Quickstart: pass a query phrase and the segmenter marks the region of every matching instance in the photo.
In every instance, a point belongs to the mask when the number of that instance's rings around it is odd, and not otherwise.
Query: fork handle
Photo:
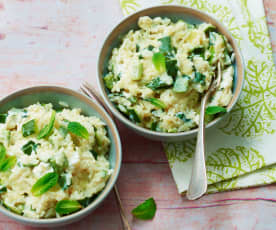
[[[208,91],[204,96],[201,102],[200,113],[200,117],[198,129],[196,148],[194,155],[192,168],[192,172],[189,187],[186,195],[189,200],[194,200],[199,198],[204,194],[206,193],[207,189],[207,178],[206,174],[205,155],[205,122],[204,124],[205,116],[205,109],[208,99],[210,95],[210,91]]]

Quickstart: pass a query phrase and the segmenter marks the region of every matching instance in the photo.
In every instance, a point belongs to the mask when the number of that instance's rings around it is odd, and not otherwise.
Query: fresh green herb
[[[8,157],[7,157],[0,162],[0,171],[3,172],[4,172],[12,168],[13,168],[17,161],[17,160],[16,156],[10,156]]]
[[[7,192],[7,190],[6,186],[0,185],[0,194]]]
[[[161,41],[161,46],[159,48],[160,51],[166,54],[167,54],[171,53],[173,49],[172,48],[171,42],[171,38],[170,36],[166,36],[164,37],[159,39],[160,43]]]
[[[58,183],[61,188],[63,191],[70,187],[70,186],[72,183],[71,177],[68,176],[71,174],[63,173],[59,176],[58,181]]]
[[[40,139],[48,137],[51,133],[53,129],[54,125],[56,112],[53,109],[53,112],[52,112],[49,124],[45,125],[41,130],[39,133],[37,138]]]
[[[210,32],[209,35],[209,46],[214,46],[216,41],[216,33],[214,32]]]
[[[6,114],[0,114],[0,123],[5,123],[6,121],[6,119],[8,115]]]
[[[55,160],[51,159],[48,160],[49,165],[50,164],[54,171],[55,172],[59,175],[63,173],[68,166],[68,160],[66,156],[64,154],[64,160],[62,165],[57,164]]]
[[[138,53],[140,49],[140,48],[139,44],[136,44],[136,52]]]
[[[149,102],[155,106],[162,109],[165,109],[166,107],[165,103],[158,99],[154,98],[146,98],[148,99],[144,99],[144,100]]]
[[[132,210],[132,215],[138,219],[146,220],[153,219],[154,216],[156,212],[156,204],[153,198],[150,198],[142,203]]]
[[[187,27],[188,29],[192,29],[196,28],[196,25],[194,24],[187,23]]]
[[[166,76],[168,77],[168,79],[164,79],[160,77],[157,77],[155,78],[146,85],[146,87],[151,88],[149,89],[155,90],[167,88],[173,84],[173,80],[170,76]]]
[[[22,125],[22,131],[23,137],[26,137],[31,135],[35,133],[36,131],[36,124],[34,119],[32,120],[31,120]]]
[[[149,45],[147,49],[151,51],[155,48],[154,47],[153,45]]]
[[[205,82],[206,76],[199,72],[195,72],[195,75],[194,82],[199,83],[203,85],[205,84]]]
[[[56,205],[56,209],[55,207],[56,212],[60,215],[65,215],[70,214],[79,210],[83,207],[81,205],[78,201],[72,200],[63,200],[59,201]]]
[[[177,76],[177,77],[174,83],[173,90],[174,92],[181,93],[187,92],[190,79],[191,78],[187,75],[182,75],[184,76]]]
[[[43,194],[56,185],[58,181],[58,177],[59,177],[57,173],[55,172],[51,172],[46,174],[45,175],[38,179],[36,183],[32,186],[31,192],[32,192],[34,196],[39,196]]]
[[[22,146],[21,150],[27,155],[31,155],[32,152],[35,151],[33,152],[37,153],[36,150],[38,146],[38,144],[37,144],[33,141],[32,140],[26,143],[26,144]]]
[[[154,53],[152,57],[152,61],[155,67],[159,73],[163,73],[166,72],[166,68],[165,57],[163,53],[159,52],[158,53]]]
[[[97,152],[93,150],[89,150],[93,156],[95,160],[97,160],[98,154]]]
[[[176,115],[176,117],[177,117],[183,121],[185,122],[189,122],[192,120],[185,117],[187,116],[182,112],[178,112]]]
[[[219,113],[226,113],[227,111],[227,109],[223,107],[219,106],[211,106],[207,107],[207,108],[205,112],[207,115],[213,115]]]
[[[141,54],[138,56],[138,60],[139,58],[140,60],[144,58],[143,57]]]
[[[64,126],[60,126],[59,129],[59,131],[64,138],[67,136],[68,132],[67,128]]]
[[[133,109],[129,109],[128,111],[130,120],[134,122],[140,123],[141,121],[141,120],[138,115],[137,112]]]
[[[67,127],[68,131],[77,136],[87,139],[89,138],[89,134],[86,128],[79,123],[80,122],[69,122],[68,126]]]
[[[4,145],[2,145],[4,144],[0,142],[0,165],[1,163],[5,158],[6,156],[6,149]]]

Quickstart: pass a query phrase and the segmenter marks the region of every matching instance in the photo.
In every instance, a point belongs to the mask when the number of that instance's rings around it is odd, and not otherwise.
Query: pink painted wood
[[[82,80],[86,80],[96,85],[96,61],[102,42],[110,29],[123,17],[117,0],[5,0],[0,0],[0,97],[4,96],[12,91],[23,87],[40,84],[51,84],[67,86],[77,90]],[[133,229],[154,229],[158,230],[175,229],[276,229],[276,203],[262,200],[250,201],[251,199],[260,198],[273,199],[276,195],[276,189],[275,185],[210,195],[204,197],[198,201],[188,201],[178,194],[164,153],[160,143],[150,141],[136,135],[120,125],[123,147],[123,164],[118,183],[120,193]],[[101,207],[80,222],[59,229],[96,229],[105,230],[121,229],[119,214],[113,194],[111,194]],[[154,197],[157,203],[158,210],[153,221],[139,221],[133,219],[130,212],[138,203],[150,197]],[[276,53],[276,0],[264,0],[274,53]],[[0,230],[7,230],[14,229],[18,230],[37,229],[20,225],[0,214]],[[234,199],[236,198],[250,199],[245,201],[222,201],[226,199]]]

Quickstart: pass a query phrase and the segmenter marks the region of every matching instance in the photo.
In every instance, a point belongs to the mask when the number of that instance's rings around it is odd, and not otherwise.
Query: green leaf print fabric
[[[210,14],[223,23],[229,30],[237,41],[241,49],[243,55],[246,68],[246,74],[245,81],[242,93],[238,103],[220,126],[209,130],[206,141],[207,145],[206,147],[207,153],[206,159],[208,182],[208,192],[215,192],[272,183],[276,181],[276,156],[275,152],[276,128],[276,74],[268,30],[262,0],[153,0],[121,0],[120,3],[125,16],[140,9],[156,5],[169,4],[177,4],[192,7],[201,10]],[[187,190],[191,174],[192,157],[195,147],[195,138],[181,143],[163,143],[164,147],[179,193],[183,193]]]

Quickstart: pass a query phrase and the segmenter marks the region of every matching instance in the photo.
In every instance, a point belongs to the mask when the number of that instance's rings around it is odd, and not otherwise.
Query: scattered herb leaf
[[[146,220],[153,219],[154,216],[156,212],[156,204],[153,198],[149,198],[149,199],[145,201],[132,210],[132,215],[138,219]]]
[[[46,174],[45,175],[38,179],[36,183],[32,186],[31,192],[32,192],[34,196],[39,196],[43,194],[49,190],[50,189],[57,184],[58,180],[58,174],[55,172],[51,172]]]
[[[203,76],[203,74],[199,72],[195,72],[195,75],[194,82],[199,83],[203,85],[205,84],[205,80],[206,78],[204,74]]]
[[[166,108],[166,104],[160,100],[155,98],[146,98],[148,99],[144,99],[144,100],[149,102],[155,106],[159,108],[164,109]]]
[[[173,80],[172,79],[169,81],[165,81],[160,78],[161,77],[157,77],[155,78],[149,82],[146,86],[147,87],[153,90],[155,90],[167,88],[173,84]],[[170,77],[169,75],[168,77]]]
[[[167,54],[172,52],[171,38],[170,36],[166,36],[164,37],[159,39],[160,43],[161,41],[161,46],[159,48],[160,51]]]
[[[79,210],[83,207],[81,205],[78,201],[72,200],[63,200],[59,201],[56,205],[56,209],[55,207],[56,212],[60,215],[65,215],[70,214]]]
[[[226,113],[227,111],[227,109],[223,107],[219,106],[211,106],[207,107],[207,108],[205,112],[207,115],[213,115],[219,113]]]
[[[6,186],[2,185],[0,185],[0,194],[7,192],[7,190]]]
[[[40,139],[48,137],[51,133],[53,129],[54,125],[56,112],[53,109],[53,112],[52,112],[49,124],[45,125],[41,130],[39,133],[37,138]]]
[[[7,157],[3,160],[1,161],[0,166],[0,171],[4,172],[12,168],[13,168],[17,161],[17,160],[16,156],[11,156]]]
[[[67,127],[68,131],[77,136],[87,139],[89,138],[89,134],[86,128],[83,126],[78,122],[69,122]]]

